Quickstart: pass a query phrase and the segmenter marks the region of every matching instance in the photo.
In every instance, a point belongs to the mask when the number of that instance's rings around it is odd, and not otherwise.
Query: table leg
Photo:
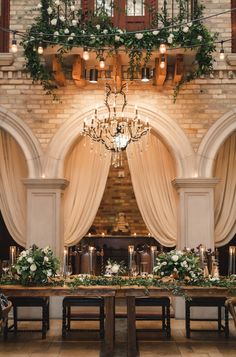
[[[104,297],[105,305],[105,316],[106,314],[105,323],[105,336],[104,340],[105,348],[105,356],[108,357],[112,357],[113,355],[114,346],[115,326],[115,315],[114,311],[115,311],[114,297],[112,296],[106,296],[108,297]]]
[[[130,357],[136,357],[137,353],[136,340],[136,322],[135,303],[135,297],[133,296],[127,296],[127,338],[128,342],[127,347],[127,356]]]

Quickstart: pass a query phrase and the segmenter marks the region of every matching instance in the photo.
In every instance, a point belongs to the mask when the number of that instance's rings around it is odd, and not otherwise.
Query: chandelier
[[[94,115],[89,119],[84,121],[83,130],[83,135],[89,136],[93,141],[102,143],[106,149],[112,152],[115,156],[126,149],[130,143],[139,141],[142,137],[150,132],[149,122],[147,121],[143,123],[138,112],[138,109],[135,105],[134,115],[132,119],[123,111],[127,104],[127,83],[125,83],[121,86],[120,90],[112,89],[110,85],[106,82],[105,89],[105,98],[104,102],[108,110],[108,113],[102,117],[98,115],[98,109],[95,107]],[[115,167],[118,160],[113,160]]]

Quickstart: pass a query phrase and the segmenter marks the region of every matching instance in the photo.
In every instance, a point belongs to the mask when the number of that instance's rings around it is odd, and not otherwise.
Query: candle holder
[[[12,266],[16,263],[17,251],[17,247],[15,246],[10,246],[9,249],[9,260],[10,266]]]
[[[153,270],[156,264],[157,250],[157,246],[152,246],[150,247],[151,257],[151,273],[155,273],[154,272]]]
[[[128,248],[128,261],[129,273],[131,276],[132,272],[132,268],[134,263],[134,245],[129,245]]]
[[[228,271],[228,275],[236,274],[235,273],[235,265],[236,251],[236,247],[234,246],[229,246],[229,258]]]

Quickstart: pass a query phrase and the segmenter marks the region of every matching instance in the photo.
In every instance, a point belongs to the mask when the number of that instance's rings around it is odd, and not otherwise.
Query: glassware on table
[[[9,260],[3,260],[2,263],[2,268],[3,276],[6,276],[8,274],[10,267]]]

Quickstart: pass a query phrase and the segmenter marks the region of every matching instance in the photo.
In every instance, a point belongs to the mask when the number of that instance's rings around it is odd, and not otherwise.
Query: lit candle
[[[152,273],[155,266],[155,262],[157,249],[157,246],[152,246],[150,247],[151,251],[151,271]]]
[[[205,255],[205,250],[206,250],[205,246],[201,245],[200,246],[200,260],[202,265],[204,265]]]
[[[133,235],[136,237],[137,234],[136,233],[135,231]]]
[[[65,276],[67,272],[68,260],[68,248],[66,247],[64,247],[63,262],[63,273]]]
[[[10,246],[10,252],[9,256],[10,260],[10,264],[11,266],[15,264],[16,262],[16,246]]]
[[[93,252],[95,248],[91,246],[89,246],[89,268],[90,274],[93,274]]]
[[[102,237],[106,236],[105,235],[104,231],[103,233],[102,231]]]
[[[134,247],[133,245],[129,245],[128,247],[129,257],[129,270],[133,269],[132,268],[133,256],[134,251]]]

